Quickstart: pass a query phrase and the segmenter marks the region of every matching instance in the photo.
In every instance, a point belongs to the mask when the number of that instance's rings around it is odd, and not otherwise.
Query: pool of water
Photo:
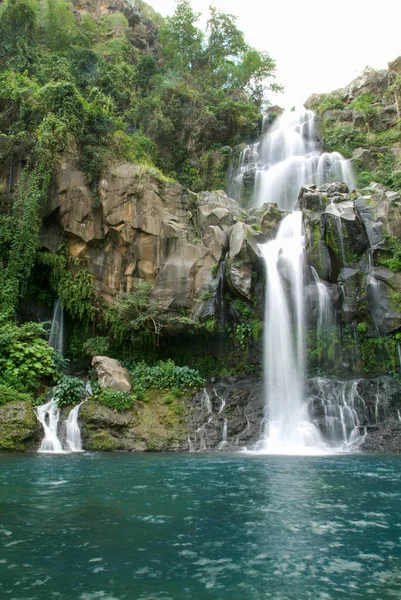
[[[80,455],[0,455],[0,598],[18,600],[254,600],[271,598],[275,600],[390,599],[401,598],[401,456],[346,455],[311,457],[255,456],[239,454],[117,454],[87,453]]]

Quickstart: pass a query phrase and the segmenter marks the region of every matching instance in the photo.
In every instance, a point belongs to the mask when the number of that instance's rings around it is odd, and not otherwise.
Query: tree
[[[196,24],[199,20],[200,14],[193,11],[188,0],[178,0],[175,12],[171,17],[167,18],[165,26],[160,29],[160,37],[162,44],[162,49],[167,63],[167,67],[174,70],[187,71],[193,71],[200,60],[202,56],[204,36],[200,29],[197,28]]]

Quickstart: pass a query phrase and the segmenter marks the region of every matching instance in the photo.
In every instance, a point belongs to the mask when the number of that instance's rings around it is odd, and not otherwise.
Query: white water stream
[[[64,310],[58,298],[55,303],[52,322],[51,327],[49,338],[49,345],[56,351],[61,354],[63,354],[64,348]]]
[[[261,246],[266,268],[265,334],[264,342],[265,362],[265,389],[267,417],[263,435],[257,447],[257,451],[278,454],[315,454],[329,451],[319,431],[310,418],[304,391],[306,353],[305,348],[305,311],[304,307],[305,247],[301,211],[295,211],[284,218],[280,225],[276,238]],[[338,154],[320,154],[315,140],[314,115],[310,110],[299,113],[287,113],[278,118],[258,147],[260,160],[257,166],[255,205],[261,206],[266,202],[276,203],[280,209],[294,211],[300,189],[304,185],[314,183],[319,185],[329,181],[343,181],[352,186],[352,173],[348,162]]]
[[[38,419],[42,426],[44,431],[44,436],[38,451],[42,453],[53,453],[82,452],[82,445],[81,434],[78,422],[79,410],[84,401],[71,409],[67,419],[60,426],[60,412],[57,402],[52,399],[44,404],[36,407],[35,411]],[[60,430],[62,434],[60,437]]]

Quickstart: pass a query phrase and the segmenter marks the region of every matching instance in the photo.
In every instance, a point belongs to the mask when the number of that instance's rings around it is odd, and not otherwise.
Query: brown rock
[[[123,368],[117,360],[104,356],[95,356],[92,360],[92,366],[96,369],[98,376],[100,386],[104,389],[110,387],[119,391],[130,393],[131,391],[132,380],[127,370]]]

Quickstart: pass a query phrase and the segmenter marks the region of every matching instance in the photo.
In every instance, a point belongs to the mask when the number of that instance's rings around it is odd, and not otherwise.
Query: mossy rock
[[[38,421],[31,404],[29,401],[16,401],[0,406],[0,450],[7,451],[31,451],[36,450],[43,436],[42,427]]]
[[[188,401],[184,398],[172,398],[171,393],[158,390],[151,390],[147,392],[146,401],[138,401],[133,409],[120,413],[93,401],[89,401],[83,405],[80,415],[83,423],[83,448],[90,450],[111,451],[115,450],[124,451],[155,451],[178,450],[184,446],[188,433]]]

